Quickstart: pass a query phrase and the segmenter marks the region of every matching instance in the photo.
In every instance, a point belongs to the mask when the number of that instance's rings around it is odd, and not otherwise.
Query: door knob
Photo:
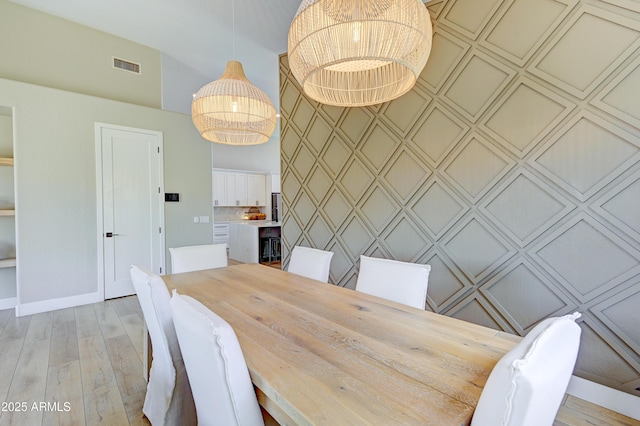
[[[115,234],[111,232],[108,232],[104,235],[108,238],[110,238],[114,236],[119,236],[120,234],[115,233]]]

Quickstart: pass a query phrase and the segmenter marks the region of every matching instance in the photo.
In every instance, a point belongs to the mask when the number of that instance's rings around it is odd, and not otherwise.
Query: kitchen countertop
[[[281,222],[276,222],[265,220],[245,220],[247,221],[239,222],[232,222],[233,224],[246,225],[260,227],[279,227],[281,226]]]

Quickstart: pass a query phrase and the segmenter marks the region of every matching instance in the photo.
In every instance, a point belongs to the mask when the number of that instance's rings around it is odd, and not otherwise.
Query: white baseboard
[[[632,418],[640,421],[640,397],[635,396],[597,383],[574,376],[571,377],[567,391],[568,394]]]
[[[18,304],[16,307],[16,317],[46,312],[78,306],[95,303],[99,302],[103,300],[98,292],[93,293],[79,295],[42,301],[23,304]]]
[[[11,298],[0,299],[0,310],[3,310],[15,308],[17,303],[17,298],[13,297]]]

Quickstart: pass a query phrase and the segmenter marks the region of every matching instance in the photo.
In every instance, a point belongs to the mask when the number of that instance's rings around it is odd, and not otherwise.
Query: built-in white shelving
[[[17,302],[17,271],[16,248],[15,219],[16,213],[13,181],[15,177],[13,151],[13,133],[12,112],[10,108],[0,107],[0,149],[1,153],[0,158],[1,179],[0,184],[0,199],[2,203],[0,210],[0,245],[1,249],[0,254],[0,309],[9,309],[15,307]]]
[[[5,268],[15,267],[16,265],[16,259],[14,258],[9,258],[5,259],[0,259],[0,269]]]

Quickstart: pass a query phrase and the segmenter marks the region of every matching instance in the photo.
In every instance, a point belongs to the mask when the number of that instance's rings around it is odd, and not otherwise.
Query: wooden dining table
[[[281,424],[302,425],[465,425],[469,423],[487,378],[496,362],[518,342],[518,337],[486,327],[427,311],[414,308],[346,288],[324,283],[259,264],[241,264],[223,268],[163,276],[168,289],[196,299],[225,319],[235,329],[261,406]]]

